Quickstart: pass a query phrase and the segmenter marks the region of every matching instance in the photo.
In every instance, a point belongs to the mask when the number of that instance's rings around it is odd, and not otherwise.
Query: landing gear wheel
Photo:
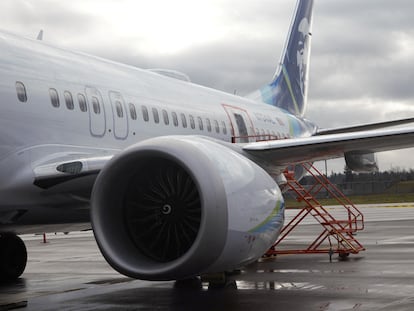
[[[195,277],[194,278],[190,278],[182,280],[176,280],[174,287],[176,289],[201,289],[202,287],[202,283],[200,279],[201,278]]]
[[[227,280],[223,283],[218,283],[210,282],[208,288],[210,290],[225,290],[223,289],[232,290],[237,290],[237,285],[236,281],[232,280]]]
[[[27,260],[27,253],[25,245],[23,241],[16,234],[12,233],[0,233],[0,281],[11,281],[17,279],[24,271],[26,266]]]
[[[228,278],[229,273],[228,272],[224,272],[222,273],[218,273],[206,275],[204,278],[205,281],[208,281],[209,284],[208,287],[209,290],[216,290],[221,289],[219,290],[228,289],[237,289],[237,285],[235,281]]]

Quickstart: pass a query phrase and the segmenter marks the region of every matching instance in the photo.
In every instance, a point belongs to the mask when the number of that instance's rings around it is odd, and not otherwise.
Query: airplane
[[[104,59],[56,47],[42,40],[31,40],[4,32],[0,32],[0,266],[0,279],[13,280],[21,277],[27,262],[27,250],[19,234],[70,231],[92,229],[99,248],[108,263],[121,274],[142,280],[182,280],[202,275],[234,270],[260,258],[276,240],[284,223],[284,201],[281,186],[286,182],[283,173],[287,166],[324,159],[343,157],[350,168],[357,171],[371,171],[376,168],[374,152],[414,146],[414,129],[393,127],[412,122],[413,118],[344,128],[322,129],[306,118],[312,16],[314,0],[299,0],[296,6],[287,41],[274,77],[270,83],[245,97],[226,93],[191,83],[186,75],[170,70],[145,70]],[[295,177],[300,178],[304,173],[297,169]]]

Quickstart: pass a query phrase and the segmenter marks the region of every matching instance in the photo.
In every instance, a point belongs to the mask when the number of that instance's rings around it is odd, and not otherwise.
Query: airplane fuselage
[[[36,177],[36,168],[46,164],[61,155],[66,160],[90,155],[111,156],[138,142],[158,136],[175,135],[201,135],[227,142],[245,143],[255,141],[310,136],[315,128],[310,123],[273,106],[175,79],[95,57],[51,47],[47,44],[0,33],[0,92],[2,100],[0,107],[0,130],[0,220],[5,224],[14,222],[19,216],[7,212],[19,210],[26,214],[24,224],[60,223],[59,215],[73,211],[73,205],[84,212],[62,217],[62,222],[68,223],[86,220],[87,199],[53,192],[37,186],[33,182]],[[45,208],[44,219],[36,212],[36,217],[30,218],[30,209]]]

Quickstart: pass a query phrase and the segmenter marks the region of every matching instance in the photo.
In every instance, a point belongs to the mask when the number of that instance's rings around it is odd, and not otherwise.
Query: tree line
[[[345,166],[344,171],[341,173],[332,172],[328,177],[329,181],[334,184],[346,194],[352,194],[357,195],[383,193],[389,191],[401,193],[402,192],[414,192],[414,182],[412,187],[404,187],[400,186],[405,183],[403,182],[414,181],[414,169],[401,169],[397,167],[391,169],[391,170],[366,173],[356,173],[349,169]],[[301,180],[301,184],[306,185],[311,185],[315,183],[313,176],[306,176]]]

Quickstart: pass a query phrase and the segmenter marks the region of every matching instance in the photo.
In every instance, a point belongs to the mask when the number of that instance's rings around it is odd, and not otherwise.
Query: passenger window
[[[146,106],[142,106],[142,112],[144,121],[147,122],[149,121],[149,117],[148,110]]]
[[[219,133],[219,131],[220,133],[219,124],[217,120],[214,120],[215,129],[216,133]]]
[[[82,112],[86,112],[87,110],[87,105],[85,96],[82,94],[78,94],[78,97],[79,107]]]
[[[177,114],[174,112],[172,112],[173,123],[176,128],[178,125],[178,121]]]
[[[64,94],[65,101],[67,109],[72,110],[74,109],[74,105],[73,98],[71,93],[67,91],[65,91]]]
[[[211,123],[209,118],[206,118],[207,128],[208,132],[211,132]]]
[[[133,103],[129,103],[130,116],[132,120],[136,120],[137,118],[137,114],[135,106]]]
[[[91,100],[92,102],[93,110],[95,114],[100,114],[101,110],[100,104],[98,98],[94,96],[92,96]]]
[[[185,115],[182,113],[181,112],[181,116],[182,124],[183,128],[187,128],[187,121]]]
[[[191,115],[189,115],[190,123],[191,128],[194,129],[195,129],[195,124],[194,117]]]
[[[162,109],[163,117],[163,118],[165,125],[169,125],[169,119],[168,112],[164,109],[163,111]]]
[[[51,102],[53,107],[58,108],[60,105],[58,93],[56,89],[52,88],[49,91],[50,96],[51,98]]]
[[[200,131],[201,130],[203,130],[204,126],[203,127],[203,122],[201,117],[198,117],[198,122]]]
[[[227,133],[227,130],[226,125],[224,121],[221,122],[222,126],[222,130],[224,135],[228,134]]]
[[[157,109],[156,108],[152,108],[152,109],[154,120],[155,123],[159,123],[159,114]]]
[[[16,87],[17,96],[19,101],[24,103],[27,102],[27,96],[26,89],[23,83],[18,81],[15,85]]]
[[[122,105],[120,101],[116,101],[115,103],[116,111],[118,118],[123,118],[123,110]]]

